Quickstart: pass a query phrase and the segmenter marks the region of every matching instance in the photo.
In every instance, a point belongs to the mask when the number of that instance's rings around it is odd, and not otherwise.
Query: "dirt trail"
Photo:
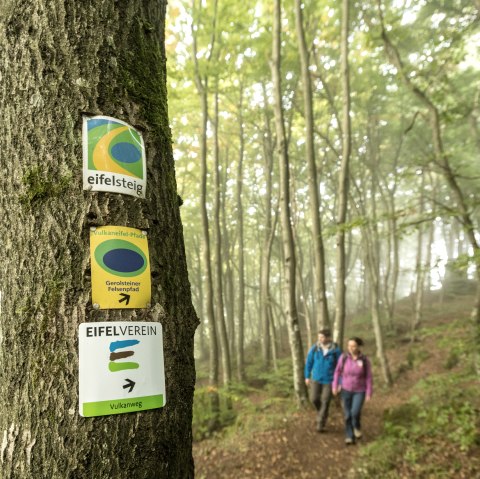
[[[344,441],[343,413],[338,401],[332,401],[327,432],[321,434],[315,431],[315,412],[311,409],[300,411],[284,419],[283,425],[278,429],[253,434],[249,439],[238,439],[235,444],[219,444],[218,440],[207,440],[194,445],[194,455],[197,479],[267,479],[288,478],[295,479],[320,477],[323,479],[345,477],[354,463],[357,452],[361,445],[373,440],[381,433],[383,413],[387,409],[400,404],[407,399],[412,386],[420,379],[438,371],[442,363],[439,353],[428,338],[421,346],[430,351],[430,357],[414,370],[408,370],[402,374],[391,389],[382,391],[378,379],[372,400],[365,403],[362,418],[364,437],[356,446],[345,446]],[[405,358],[408,350],[408,345],[403,345],[389,354],[389,361],[394,372]]]
[[[284,426],[276,430],[253,434],[247,442],[240,441],[236,447],[218,448],[210,440],[194,445],[194,452],[197,479],[221,479],[249,478],[253,479],[300,478],[311,478],[320,477],[324,479],[344,477],[350,468],[356,454],[357,445],[347,447],[344,443],[344,431],[343,414],[339,403],[335,401],[331,406],[327,433],[319,433],[315,429],[315,414],[313,410],[300,411],[284,419]],[[368,442],[380,434],[382,412],[384,407],[384,398],[378,396],[365,405],[363,414],[364,436],[362,443]]]

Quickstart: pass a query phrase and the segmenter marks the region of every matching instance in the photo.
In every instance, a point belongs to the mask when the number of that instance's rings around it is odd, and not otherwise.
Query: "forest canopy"
[[[170,6],[166,37],[168,62],[169,108],[193,299],[202,324],[197,332],[198,357],[217,354],[206,342],[214,334],[219,334],[220,351],[230,356],[222,359],[223,379],[228,382],[231,357],[242,378],[242,351],[246,344],[261,345],[265,363],[274,360],[287,324],[298,326],[307,344],[321,325],[335,326],[337,338],[343,339],[338,324],[360,310],[370,312],[378,350],[381,346],[381,329],[395,326],[395,300],[411,295],[415,304],[413,331],[421,321],[423,292],[449,286],[459,293],[475,290],[479,272],[480,112],[480,30],[478,1],[392,1],[336,2],[325,0],[287,3],[246,0],[242,1],[178,1]],[[292,286],[286,264],[295,259],[294,293],[297,319],[282,292]],[[294,246],[292,255],[285,251],[285,226],[280,217],[287,206]],[[287,160],[289,203],[282,205],[282,161],[277,160],[283,153]],[[275,19],[279,20],[280,58],[275,57]],[[286,137],[282,138],[276,125],[280,114]],[[277,85],[282,93],[279,103],[274,96]],[[344,215],[340,205],[345,195]],[[388,383],[388,365],[383,376]]]

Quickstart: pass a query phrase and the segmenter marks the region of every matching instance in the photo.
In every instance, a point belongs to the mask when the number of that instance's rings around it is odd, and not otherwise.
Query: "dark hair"
[[[357,342],[355,343],[359,346],[363,346],[364,343],[362,339],[358,337],[352,337],[348,339],[348,341],[352,341]]]
[[[321,334],[325,336],[326,337],[330,337],[332,336],[331,331],[330,329],[322,329],[318,331],[318,334]]]

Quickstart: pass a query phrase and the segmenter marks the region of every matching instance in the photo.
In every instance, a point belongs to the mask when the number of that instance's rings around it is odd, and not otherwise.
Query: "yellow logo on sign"
[[[140,230],[128,227],[104,226],[91,231],[90,236],[92,283],[92,303],[102,309],[145,308],[151,301],[151,290],[150,269],[147,237]]]

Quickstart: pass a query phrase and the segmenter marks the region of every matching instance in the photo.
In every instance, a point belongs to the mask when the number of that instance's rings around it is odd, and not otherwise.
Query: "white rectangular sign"
[[[95,323],[82,323],[79,327],[79,407],[80,415],[87,417],[125,413],[162,407],[166,404],[162,328],[161,323],[151,322],[99,322]]]
[[[120,120],[106,116],[83,117],[83,190],[88,190],[121,193],[145,199],[146,181],[146,160],[144,143],[141,134],[130,125]]]

